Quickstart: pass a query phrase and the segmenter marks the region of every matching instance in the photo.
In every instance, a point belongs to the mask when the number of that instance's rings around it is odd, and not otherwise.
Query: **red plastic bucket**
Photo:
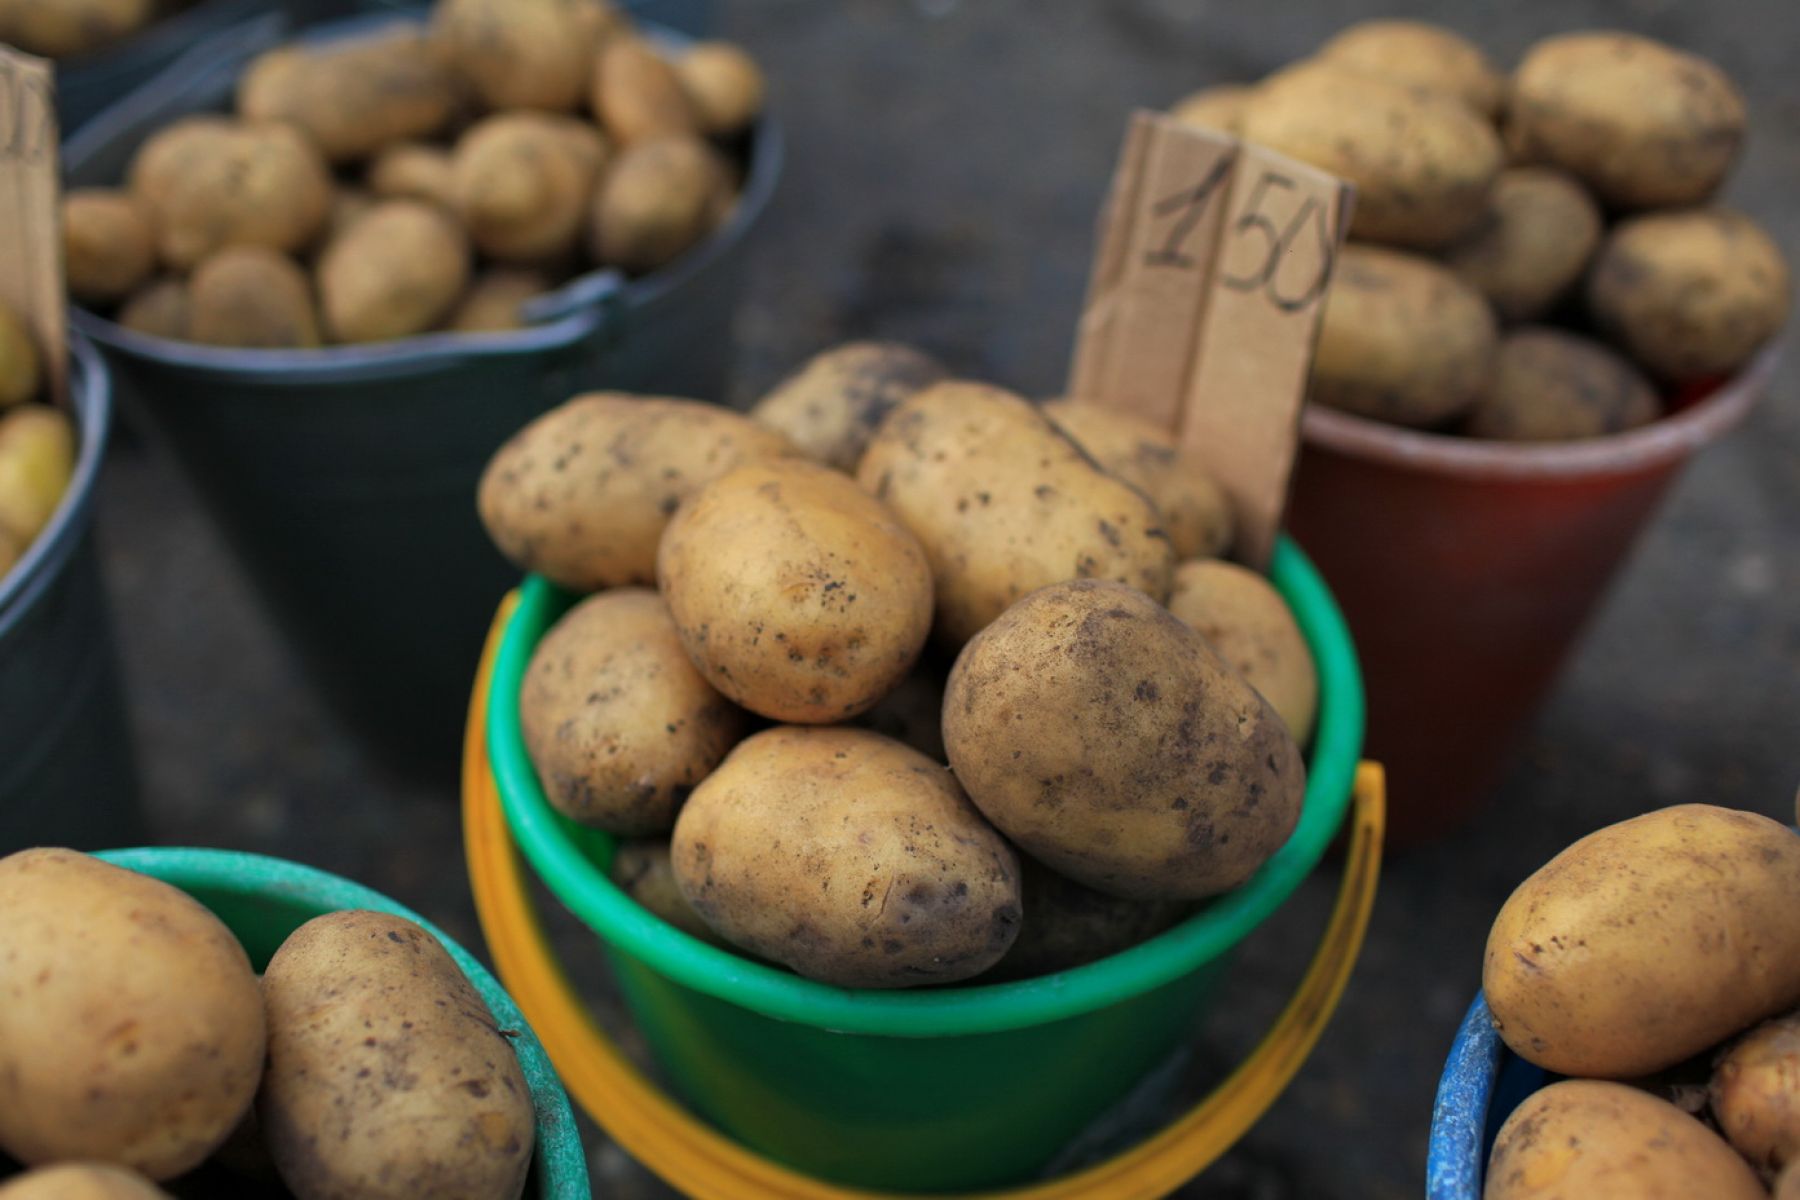
[[[1368,703],[1368,754],[1386,762],[1392,786],[1391,843],[1414,844],[1446,834],[1466,821],[1491,789],[1524,727],[1537,710],[1592,611],[1671,484],[1693,455],[1739,423],[1765,390],[1777,358],[1770,348],[1733,380],[1676,414],[1627,433],[1555,444],[1491,442],[1397,428],[1315,405],[1302,418],[1303,445],[1287,524],[1332,584],[1364,662]]]

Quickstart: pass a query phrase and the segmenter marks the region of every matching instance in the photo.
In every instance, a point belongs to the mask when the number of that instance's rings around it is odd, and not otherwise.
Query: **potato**
[[[1483,984],[1496,1028],[1513,1052],[1555,1073],[1624,1079],[1648,1075],[1689,1058],[1740,1029],[1800,1004],[1800,911],[1792,902],[1800,887],[1800,836],[1763,816],[1692,803],[1664,809],[1601,829],[1569,847],[1520,885],[1503,907],[1487,940]]]
[[[737,946],[815,979],[845,987],[889,988],[957,982],[997,963],[1016,937],[1020,920],[1019,865],[1012,848],[982,820],[946,768],[878,734],[842,727],[777,727],[747,738],[694,792],[678,820],[672,844],[672,862],[682,894],[709,925]]]
[[[590,213],[591,240],[598,261],[632,273],[644,273],[666,264],[702,240],[718,224],[730,199],[729,185],[722,161],[707,145],[691,137],[663,137],[626,147],[600,182]]]
[[[1043,408],[1060,429],[1112,475],[1137,488],[1152,501],[1162,518],[1162,525],[1178,558],[1210,557],[1226,554],[1235,538],[1235,515],[1229,498],[1193,458],[1183,455],[1173,437],[1131,414],[1072,398],[1048,402]]]
[[[1076,578],[1111,579],[1140,588],[1159,601],[1167,598],[1174,553],[1151,501],[1129,485],[1104,473],[1037,408],[1009,391],[958,380],[935,385],[906,400],[881,426],[858,468],[858,482],[888,504],[925,547],[937,595],[936,634],[948,647],[960,647],[1021,596],[1046,585]]]
[[[904,678],[923,650],[932,620],[932,576],[924,549],[897,516],[843,474],[799,458],[748,463],[707,484],[682,504],[662,535],[657,558],[658,581],[689,657],[718,691],[746,708],[777,721],[801,724],[834,723],[867,711]]]
[[[1404,426],[1434,427],[1461,416],[1475,404],[1488,377],[1498,340],[1497,323],[1483,296],[1442,266],[1416,255],[1364,245],[1348,245],[1341,253],[1327,297],[1313,365],[1311,400],[1340,410]]]
[[[1170,116],[1177,121],[1189,125],[1234,134],[1240,131],[1244,113],[1252,91],[1249,85],[1228,84],[1212,86],[1192,93],[1176,103],[1170,110]]]
[[[434,11],[432,33],[450,62],[488,108],[498,110],[524,108],[562,112],[574,109],[584,97],[599,43],[619,21],[611,6],[601,0],[439,0]]]
[[[445,328],[459,332],[485,332],[515,330],[524,327],[523,307],[529,301],[550,290],[554,281],[544,272],[528,268],[493,268],[480,273],[448,319]]]
[[[762,111],[765,92],[764,78],[754,59],[740,47],[722,40],[696,43],[675,61],[674,69],[690,104],[699,132],[716,137],[727,137],[743,132],[753,124]]]
[[[1502,148],[1492,127],[1464,103],[1439,93],[1408,88],[1389,79],[1369,76],[1322,61],[1311,61],[1283,70],[1256,88],[1246,104],[1241,127],[1242,136],[1346,179],[1358,189],[1349,233],[1356,238],[1411,248],[1436,249],[1467,235],[1480,219],[1486,196],[1503,163]]]
[[[18,315],[0,302],[0,411],[35,397],[43,383],[40,359],[32,333]]]
[[[1766,1195],[1755,1177],[1724,1141],[1693,1117],[1664,1100],[1620,1083],[1565,1079],[1529,1095],[1510,1115],[1497,1134],[1488,1167],[1483,1200],[1683,1200],[1703,1196],[1713,1200],[1761,1200]]]
[[[1524,156],[1562,168],[1580,178],[1609,206],[1625,209],[1675,207],[1702,203],[1716,191],[1737,157],[1745,133],[1746,111],[1743,98],[1724,73],[1706,60],[1633,33],[1587,32],[1548,37],[1531,48],[1514,73],[1508,117],[1509,133]]]
[[[1280,593],[1259,573],[1235,564],[1212,559],[1184,562],[1176,568],[1169,607],[1172,614],[1201,633],[1222,658],[1268,701],[1297,743],[1304,744],[1311,735],[1319,698],[1316,668],[1305,638]]]
[[[313,918],[292,933],[270,961],[262,981],[268,1021],[268,1067],[257,1111],[282,1180],[299,1200],[345,1197],[376,1200],[429,1196],[475,1200],[512,1200],[520,1196],[531,1159],[535,1131],[533,1101],[511,1045],[476,991],[435,937],[410,920],[380,912],[344,911]]]
[[[1378,19],[1356,22],[1333,37],[1319,50],[1319,58],[1333,65],[1403,85],[1453,97],[1490,120],[1500,112],[1505,93],[1505,80],[1478,46],[1447,28],[1426,22],[1395,19]]]
[[[89,188],[72,190],[63,197],[62,208],[64,267],[70,293],[79,303],[100,305],[114,303],[124,298],[147,280],[155,267],[155,245],[148,214],[131,194],[115,189]]]
[[[288,252],[300,251],[323,228],[331,204],[331,182],[324,159],[299,131],[285,125],[230,122],[212,118],[178,122],[152,136],[132,163],[131,192],[147,207],[157,234],[158,253],[167,265],[184,270],[225,246],[252,245]]]
[[[1174,926],[1190,909],[1184,904],[1167,901],[1140,901],[1123,899],[1092,890],[1060,875],[1027,856],[1020,855],[1023,919],[1017,939],[1002,960],[983,977],[981,982],[1003,982],[1061,972],[1105,958],[1136,945]]]
[[[6,966],[0,1001],[0,1147],[27,1166],[68,1159],[100,1160],[132,1168],[155,1180],[169,1179],[194,1167],[224,1140],[252,1102],[263,1066],[264,1020],[255,973],[231,930],[194,899],[164,883],[66,849],[31,849],[0,859],[0,959]]]
[[[22,558],[29,547],[25,542],[4,525],[0,525],[0,581],[3,581]]]
[[[1484,294],[1505,321],[1535,320],[1553,307],[1576,285],[1599,244],[1602,232],[1602,215],[1591,197],[1569,175],[1547,167],[1514,167],[1500,173],[1488,199],[1486,215],[1472,235],[1445,251],[1445,262],[1458,275]]]
[[[96,1163],[66,1163],[38,1168],[13,1177],[0,1187],[0,1200],[169,1200],[168,1194],[136,1173],[113,1165]]]
[[[284,122],[298,128],[335,164],[367,159],[392,143],[435,136],[449,125],[460,109],[456,80],[417,25],[401,23],[376,35],[322,44],[290,44],[268,52],[252,61],[238,81],[237,104],[240,114],[254,121]]]
[[[1476,437],[1513,441],[1550,441],[1579,439],[1621,432],[1650,423],[1660,415],[1661,405],[1654,388],[1632,364],[1603,345],[1577,335],[1545,327],[1523,327],[1508,334],[1500,344],[1489,381],[1469,417],[1465,432]]]
[[[1082,579],[1038,589],[1015,604],[965,646],[951,674],[944,705],[944,737],[954,774],[982,813],[1024,852],[1078,883],[1126,899],[1195,900],[1237,888],[1284,843],[1299,819],[1306,775],[1299,751],[1275,710],[1192,629],[1140,591],[1109,581]]]
[[[610,587],[655,584],[657,545],[670,518],[685,498],[742,463],[794,453],[784,438],[736,413],[695,401],[600,392],[579,395],[524,427],[498,450],[485,469],[477,492],[480,517],[500,551],[520,569],[540,573],[566,588],[584,593]]]
[[[154,0],[7,0],[0,4],[0,40],[26,52],[55,59],[65,59],[99,50],[134,34],[148,24],[157,11]]]
[[[305,273],[285,255],[255,245],[223,248],[198,264],[188,285],[189,319],[187,335],[193,341],[217,345],[260,348],[303,348],[320,346],[320,332],[310,284]]]
[[[454,220],[432,205],[412,200],[379,201],[326,249],[318,265],[318,283],[325,324],[337,342],[369,342],[404,337],[433,328],[451,310],[466,287],[470,269],[470,252],[465,234]]]
[[[638,838],[618,843],[608,870],[608,878],[644,909],[685,933],[709,944],[724,947],[729,947],[701,918],[681,893],[673,871],[670,841],[666,838]]]
[[[69,418],[61,409],[30,403],[0,414],[0,524],[23,549],[28,548],[53,516],[72,477],[77,453],[76,435]]]
[[[909,346],[893,342],[859,341],[845,343],[813,356],[754,405],[750,417],[781,432],[808,458],[852,474],[875,431],[893,408],[918,391],[945,378],[946,372],[937,361]]]
[[[1712,1112],[1724,1137],[1767,1178],[1774,1178],[1789,1164],[1800,1160],[1800,1013],[1761,1024],[1730,1047],[1718,1060],[1709,1088]]]
[[[667,831],[692,787],[716,766],[746,730],[746,716],[723,698],[689,661],[663,598],[649,589],[623,588],[590,597],[564,615],[541,640],[533,655],[519,697],[520,718],[527,750],[553,806],[573,820],[621,834],[638,835]]]
[[[939,763],[947,762],[942,735],[942,706],[949,665],[930,658],[926,657],[873,707],[853,719],[851,723],[905,744]]]
[[[701,116],[675,68],[642,39],[631,35],[607,39],[596,58],[590,92],[591,108],[604,132],[623,146],[656,138],[694,136],[702,131]]]
[[[452,189],[456,208],[476,245],[484,255],[506,262],[534,262],[569,253],[578,244],[607,150],[599,135],[577,119],[541,113],[515,112],[491,116],[469,130],[458,143],[452,167]]]
[[[191,306],[187,282],[178,277],[164,276],[150,282],[128,299],[118,312],[116,319],[121,326],[138,333],[156,337],[184,340],[190,336]]]
[[[1792,299],[1789,269],[1778,245],[1751,219],[1725,208],[1643,215],[1617,224],[1603,245],[1588,280],[1588,305],[1601,328],[1652,373],[1676,383],[1728,375],[1742,366],[1783,327]]]
[[[391,143],[377,155],[368,168],[366,179],[370,193],[382,199],[414,199],[434,203],[448,211],[456,211],[451,153],[439,146],[413,141]]]

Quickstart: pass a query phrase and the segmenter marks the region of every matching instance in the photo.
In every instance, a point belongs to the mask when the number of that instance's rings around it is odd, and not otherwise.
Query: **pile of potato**
[[[570,819],[623,836],[612,878],[647,908],[688,932],[843,987],[889,988],[1042,975],[1097,960],[1164,930],[1204,899],[1240,886],[1285,842],[1299,818],[1318,685],[1306,642],[1276,590],[1256,572],[1220,559],[1232,542],[1233,512],[1222,494],[1167,436],[1112,410],[1060,400],[1041,407],[996,387],[951,379],[925,354],[891,343],[852,343],[818,355],[744,416],[693,400],[582,394],[525,427],[493,456],[479,487],[479,514],[512,562],[585,597],[537,645],[518,698],[525,743],[550,803]]]
[[[201,904],[173,886],[70,850],[34,848],[0,859],[0,1150],[29,1169],[0,1186],[3,1200],[147,1200],[167,1196],[155,1183],[186,1177],[203,1165],[222,1174],[217,1194],[241,1195],[282,1185],[299,1200],[373,1200],[430,1196],[517,1200],[527,1179],[535,1137],[534,1105],[508,1037],[437,939],[412,921],[371,911],[341,911],[307,921],[286,938],[260,978],[231,930]]]
[[[32,54],[59,60],[73,58],[107,48],[133,36],[154,21],[188,6],[191,0],[0,0],[0,41]]]
[[[4,578],[37,538],[59,506],[73,473],[77,452],[76,432],[65,411],[36,401],[45,388],[41,358],[26,326],[6,306],[0,303],[0,578]]]
[[[1487,1173],[1486,1200],[1614,1200],[1704,1196],[1722,1200],[1800,1197],[1800,834],[1758,815],[1696,803],[1657,811],[1603,829],[1570,846],[1523,883],[1502,908],[1487,943],[1483,984],[1496,1029],[1514,1053],[1563,1078],[1535,1093],[1515,1110],[1498,1133]]]
[[[1790,302],[1789,272],[1779,248],[1753,220],[1713,201],[1745,138],[1746,106],[1729,78],[1707,61],[1635,34],[1602,32],[1554,36],[1532,46],[1509,79],[1477,47],[1449,30],[1415,21],[1377,20],[1350,26],[1316,53],[1255,85],[1207,88],[1175,106],[1176,119],[1240,135],[1336,174],[1358,188],[1348,246],[1339,259],[1324,314],[1312,380],[1312,398],[1332,408],[1399,425],[1506,441],[1556,441],[1616,433],[1655,421],[1668,405],[1715,385],[1741,368],[1785,324]]]
[[[223,346],[288,349],[398,339],[432,331],[477,332],[519,328],[522,304],[595,265],[639,275],[662,267],[696,245],[725,220],[735,205],[747,133],[762,109],[763,80],[750,56],[726,42],[700,43],[667,57],[605,0],[439,0],[428,27],[398,22],[356,39],[281,47],[253,60],[238,82],[235,113],[191,116],[160,130],[140,147],[122,189],[79,189],[64,199],[65,267],[73,297],[143,334]]]

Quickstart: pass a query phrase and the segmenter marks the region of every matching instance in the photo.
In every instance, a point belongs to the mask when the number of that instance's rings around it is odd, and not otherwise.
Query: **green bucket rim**
[[[568,1097],[541,1043],[508,993],[477,959],[431,922],[409,908],[372,889],[335,874],[287,860],[246,852],[187,847],[147,847],[101,851],[96,858],[150,876],[185,891],[201,889],[248,899],[268,899],[327,912],[356,909],[386,912],[415,922],[436,937],[477,990],[500,1026],[520,1031],[513,1044],[532,1096],[537,1136],[533,1154],[538,1196],[546,1200],[588,1200],[591,1192],[581,1136]]]
[[[1289,840],[1243,887],[1216,899],[1183,923],[1126,951],[1065,972],[1016,982],[910,991],[854,990],[817,982],[704,943],[651,915],[609,880],[594,858],[610,849],[611,835],[579,826],[551,808],[525,750],[516,700],[536,641],[573,598],[539,575],[527,576],[494,658],[486,732],[497,789],[511,834],[551,893],[605,941],[681,985],[769,1017],[852,1034],[905,1037],[944,1037],[996,1033],[1077,1017],[1151,991],[1222,957],[1279,907],[1319,862],[1346,817],[1363,739],[1365,710],[1360,671],[1349,631],[1325,583],[1297,545],[1283,535],[1277,544],[1270,575],[1292,609],[1315,659],[1320,681],[1320,702],[1301,820]]]

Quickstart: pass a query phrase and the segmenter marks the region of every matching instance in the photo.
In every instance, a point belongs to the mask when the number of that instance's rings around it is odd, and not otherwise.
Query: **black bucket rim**
[[[85,335],[109,349],[156,364],[257,382],[306,385],[382,377],[429,365],[440,370],[464,359],[538,355],[605,335],[621,310],[648,307],[707,270],[760,220],[773,200],[785,162],[785,138],[780,122],[766,109],[749,132],[753,148],[743,186],[728,218],[701,243],[663,267],[632,280],[610,266],[587,271],[527,303],[531,323],[517,330],[468,333],[436,331],[378,343],[330,345],[301,350],[218,347],[138,333],[79,305],[70,305],[71,323]],[[134,125],[137,96],[165,90],[167,80],[187,76],[185,91],[207,90],[221,71],[240,72],[243,57],[288,40],[286,26],[260,18],[242,24],[228,35],[229,45],[209,41],[87,121],[63,146],[63,172],[72,173]],[[427,9],[410,7],[385,8],[302,29],[294,41],[326,42],[423,15]],[[656,42],[676,46],[697,44],[701,40],[649,21],[639,25]]]
[[[101,466],[110,435],[112,408],[111,382],[100,354],[86,338],[71,330],[68,349],[71,367],[68,392],[77,426],[78,453],[70,481],[49,521],[19,560],[0,580],[0,639],[4,639],[34,606],[42,593],[52,585],[88,527]]]

